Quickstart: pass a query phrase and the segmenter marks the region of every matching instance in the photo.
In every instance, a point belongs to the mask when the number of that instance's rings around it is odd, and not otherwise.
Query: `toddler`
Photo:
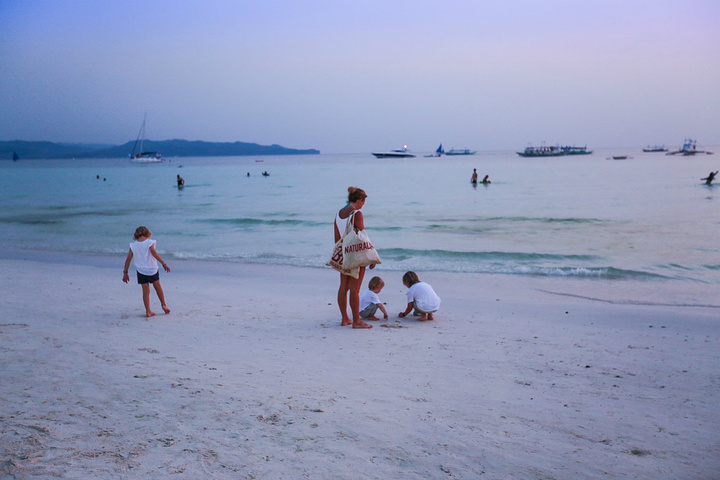
[[[366,291],[360,296],[359,301],[360,317],[369,320],[380,320],[374,315],[379,308],[384,314],[384,319],[388,320],[388,315],[384,306],[381,302],[378,295],[384,286],[384,282],[380,277],[376,276],[368,282],[368,290]]]

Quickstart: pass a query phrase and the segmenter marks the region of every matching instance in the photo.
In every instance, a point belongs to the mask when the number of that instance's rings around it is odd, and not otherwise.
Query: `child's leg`
[[[418,308],[417,303],[418,302],[414,302],[414,307],[415,313],[419,315],[418,321],[427,321],[428,319],[432,320],[433,319],[431,313],[431,318],[428,318],[428,314],[422,310]]]
[[[165,313],[169,315],[170,311],[165,302],[164,293],[159,280],[154,282],[153,281],[153,286],[161,303],[162,308]]]
[[[141,284],[143,297],[143,301],[146,311],[146,317],[151,317],[155,315],[150,308],[150,285],[146,283]]]

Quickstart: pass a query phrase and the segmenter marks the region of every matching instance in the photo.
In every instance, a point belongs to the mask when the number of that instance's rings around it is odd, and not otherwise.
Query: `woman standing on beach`
[[[341,273],[339,290],[337,298],[342,317],[340,325],[344,326],[352,324],[353,328],[372,328],[372,326],[361,320],[359,312],[359,293],[363,280],[366,267],[359,267],[358,279]],[[353,226],[356,231],[364,230],[364,218],[360,211],[364,205],[367,196],[363,189],[355,187],[348,187],[348,204],[337,213],[334,225],[334,234],[335,244],[339,241],[346,230],[348,222],[352,214]],[[347,313],[348,293],[349,291],[349,302],[352,314],[352,322]],[[374,264],[369,267],[374,269]]]

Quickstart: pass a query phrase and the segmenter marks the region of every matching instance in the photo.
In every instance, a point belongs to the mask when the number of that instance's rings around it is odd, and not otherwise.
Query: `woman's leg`
[[[353,318],[353,328],[372,328],[372,325],[367,324],[360,318],[359,309],[359,293],[363,280],[365,271],[365,267],[360,267],[359,275],[357,279],[350,277],[349,285],[350,289],[350,294],[349,301]]]
[[[352,277],[346,275],[340,274],[340,285],[338,291],[337,299],[339,308],[341,313],[341,326],[346,326],[352,323],[347,313],[348,296],[347,296],[349,288],[349,279],[352,279]]]

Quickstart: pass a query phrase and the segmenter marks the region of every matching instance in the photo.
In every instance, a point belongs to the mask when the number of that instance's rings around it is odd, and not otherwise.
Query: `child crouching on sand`
[[[367,320],[380,320],[374,315],[379,308],[384,314],[384,319],[388,320],[388,314],[385,308],[381,302],[378,295],[384,286],[384,282],[381,277],[375,276],[368,282],[368,290],[366,291],[360,296],[359,301],[360,317]]]
[[[165,313],[169,315],[170,311],[166,304],[163,291],[159,279],[159,269],[157,263],[158,260],[166,272],[170,272],[170,269],[157,252],[155,248],[156,241],[149,238],[153,235],[146,226],[141,226],[136,229],[134,236],[135,241],[130,244],[130,248],[125,262],[123,274],[123,282],[128,284],[129,280],[128,269],[132,260],[137,270],[137,276],[138,284],[142,285],[143,301],[146,311],[146,317],[151,317],[156,314],[150,310],[150,284],[152,284],[161,303],[162,308]]]
[[[405,317],[414,309],[421,314],[419,321],[434,320],[434,314],[439,308],[441,300],[430,285],[419,280],[418,276],[415,272],[409,271],[402,276],[403,283],[408,289],[407,295],[408,305],[404,312],[399,313],[399,317]]]

